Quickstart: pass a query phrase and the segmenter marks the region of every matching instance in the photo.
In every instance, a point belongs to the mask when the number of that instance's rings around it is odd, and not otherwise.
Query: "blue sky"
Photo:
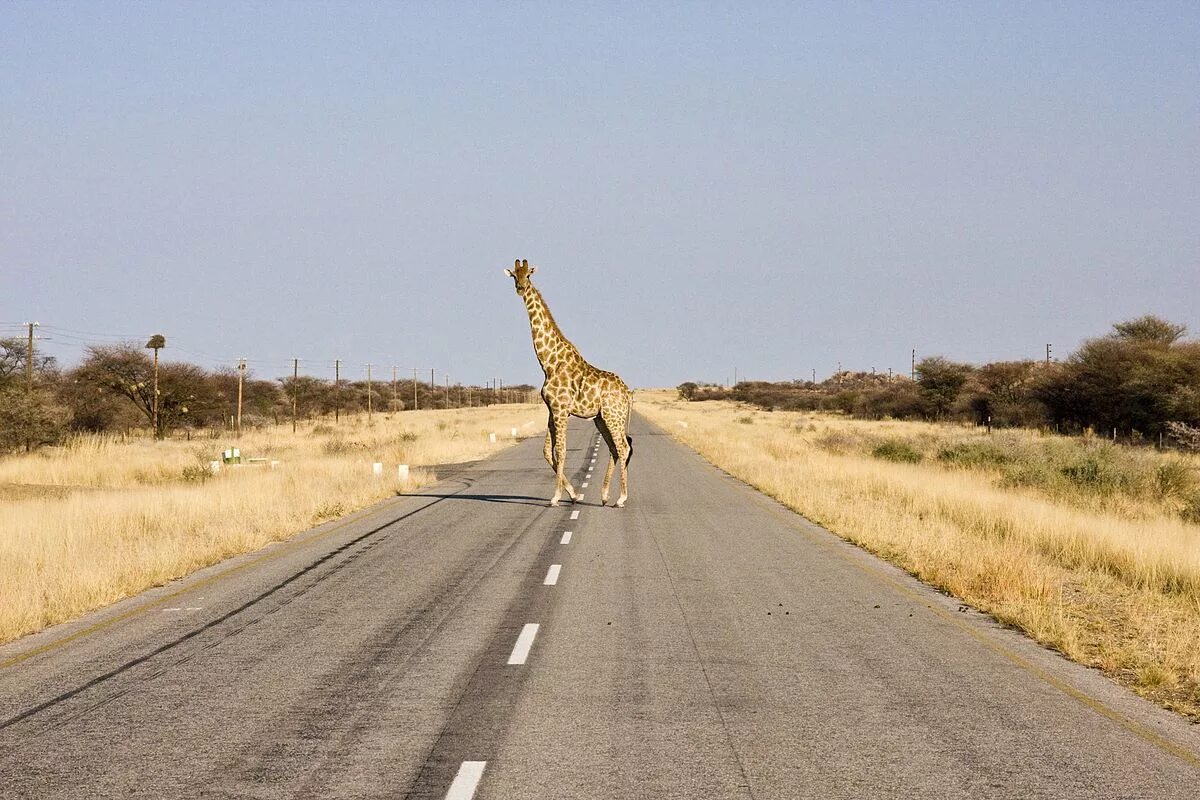
[[[230,4],[4,3],[0,13],[0,335],[33,318],[47,325],[46,349],[70,364],[85,343],[165,333],[169,355],[213,367],[245,355],[260,378],[284,375],[297,355],[305,372],[361,376],[364,365],[435,368],[455,381],[540,381],[522,305],[501,270],[519,256],[540,266],[536,280],[560,324],[589,360],[641,386],[744,377],[775,379],[828,375],[836,367],[907,371],[910,348],[969,361],[1039,357],[1048,341],[1062,354],[1121,319],[1152,312],[1200,329],[1200,7],[1195,4],[686,4]]]

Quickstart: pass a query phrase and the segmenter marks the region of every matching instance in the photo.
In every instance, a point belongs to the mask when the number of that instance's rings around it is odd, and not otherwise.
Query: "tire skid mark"
[[[279,604],[243,623],[225,630],[213,641],[203,643],[200,648],[143,677],[142,680],[151,680],[172,667],[189,660],[198,653],[213,648],[244,631],[287,605],[342,569],[379,543],[378,535],[390,527],[425,511],[439,503],[471,488],[473,480],[459,478],[464,486],[456,492],[446,495],[402,515],[390,519],[326,553],[296,572],[228,612],[140,656],[130,660],[70,690],[61,693],[0,722],[0,732],[83,694],[209,633],[246,611],[253,609],[316,572],[315,579],[290,595],[284,595]],[[25,732],[22,737],[25,742],[80,717],[129,691],[124,689],[82,711],[64,715],[38,730]],[[322,573],[316,571],[332,562],[332,568]],[[348,557],[339,561],[335,560],[347,552]]]

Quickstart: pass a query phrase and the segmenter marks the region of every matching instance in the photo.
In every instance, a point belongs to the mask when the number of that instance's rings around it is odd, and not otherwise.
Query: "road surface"
[[[535,439],[464,469],[418,494],[401,497],[0,649],[0,798],[761,798],[1195,798],[1200,784],[1200,730],[988,620],[818,528],[714,468],[637,417],[629,505],[621,510],[598,506],[603,461],[591,423],[572,422],[568,467],[583,502],[548,508],[553,479]]]

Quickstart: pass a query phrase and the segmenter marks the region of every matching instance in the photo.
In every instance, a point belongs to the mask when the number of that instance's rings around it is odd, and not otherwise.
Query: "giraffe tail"
[[[631,436],[627,435],[626,437],[629,450],[625,461],[625,465],[627,468],[633,456],[633,441]]]

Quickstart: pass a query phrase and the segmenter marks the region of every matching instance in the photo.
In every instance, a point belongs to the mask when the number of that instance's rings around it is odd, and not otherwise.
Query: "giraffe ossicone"
[[[606,470],[601,493],[602,504],[607,504],[613,471],[619,469],[620,492],[615,505],[623,508],[628,496],[628,465],[632,455],[632,438],[627,431],[633,396],[628,386],[614,373],[598,369],[586,361],[557,325],[540,293],[528,279],[537,271],[527,260],[516,259],[513,269],[504,269],[505,274],[514,279],[516,292],[524,301],[529,319],[535,352],[545,375],[541,395],[548,408],[548,429],[544,447],[544,456],[556,475],[556,488],[549,505],[556,506],[565,492],[574,502],[578,496],[565,474],[567,424],[571,416],[593,419],[600,434],[608,446],[611,457]]]

